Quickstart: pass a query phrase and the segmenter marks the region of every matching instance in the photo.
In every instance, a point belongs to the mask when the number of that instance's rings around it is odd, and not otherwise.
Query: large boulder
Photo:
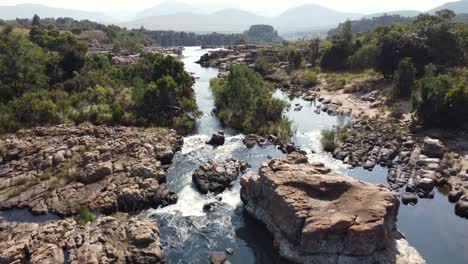
[[[234,180],[238,177],[241,172],[245,172],[249,165],[247,163],[243,162],[233,159],[229,159],[223,164],[215,160],[213,160],[201,165],[194,173],[192,177],[194,183],[197,188],[201,193],[206,194],[210,192],[217,194],[222,192],[231,185]]]
[[[422,151],[423,154],[430,158],[442,158],[444,154],[445,150],[445,149],[444,145],[439,140],[426,137],[424,140]]]
[[[265,223],[268,229],[272,232],[279,247],[280,254],[291,261],[300,263],[426,263],[404,240],[396,240],[396,221],[399,204],[398,195],[385,187],[368,184],[332,171],[321,164],[309,164],[305,155],[293,154],[282,160],[271,160],[262,166],[258,174],[246,174],[241,181],[241,197],[248,212]],[[404,255],[411,251],[411,257]]]
[[[213,134],[211,139],[206,143],[215,147],[224,145],[225,141],[225,137],[223,133],[221,133],[221,132],[217,134]]]

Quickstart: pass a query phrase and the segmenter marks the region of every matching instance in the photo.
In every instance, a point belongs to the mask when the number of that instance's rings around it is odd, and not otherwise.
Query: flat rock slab
[[[81,205],[106,213],[112,213],[117,211],[128,212],[137,212],[145,208],[174,203],[177,198],[175,194],[169,191],[165,183],[165,172],[161,163],[167,163],[184,142],[173,130],[161,129],[156,132],[148,132],[140,128],[96,126],[85,124],[78,126],[61,125],[20,131],[16,135],[0,140],[0,144],[6,147],[5,159],[1,165],[9,168],[0,178],[0,210],[15,208],[29,208],[34,214],[45,214],[50,212],[63,216],[73,215],[79,211]]]
[[[128,219],[126,215],[122,215],[118,218],[110,217],[100,217],[94,222],[79,226],[74,220],[70,219],[39,224],[33,223],[0,223],[0,263],[77,263],[164,263],[164,253],[160,243],[159,227],[152,220],[136,217]]]
[[[388,263],[386,262],[371,262],[383,258],[388,258],[389,263],[395,263],[387,256],[392,255],[396,258],[399,254],[397,248],[399,242],[395,241],[396,221],[399,204],[398,195],[385,187],[368,184],[330,170],[322,164],[309,164],[305,156],[298,154],[293,154],[284,159],[271,160],[260,168],[259,174],[246,174],[241,181],[241,196],[248,212],[265,223],[274,236],[279,245],[280,254],[293,261],[300,263],[369,263]],[[402,263],[425,263],[419,255],[416,255],[417,262],[400,262]]]

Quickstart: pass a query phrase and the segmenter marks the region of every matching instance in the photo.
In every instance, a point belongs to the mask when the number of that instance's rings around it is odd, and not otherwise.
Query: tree
[[[447,9],[443,9],[441,10],[437,10],[435,14],[439,17],[446,20],[452,20],[456,15],[454,11],[452,10]]]
[[[395,97],[406,97],[410,96],[412,91],[415,86],[416,70],[410,58],[405,58],[400,61],[396,75],[396,84]]]
[[[36,14],[35,14],[32,20],[32,26],[40,26],[41,24],[40,17]]]
[[[328,48],[325,51],[320,62],[320,67],[325,70],[332,71],[345,70],[347,67],[348,58],[351,53],[350,46],[343,41],[339,40],[340,41],[335,42]]]
[[[47,58],[45,52],[39,47],[35,45],[25,38],[21,36],[4,31],[4,32],[0,34],[0,101],[7,101],[29,90],[40,88],[44,88],[47,84],[48,78],[45,74],[45,67]]]
[[[301,52],[295,49],[289,49],[288,54],[288,61],[290,65],[293,69],[297,69],[301,67],[303,63],[303,56]]]

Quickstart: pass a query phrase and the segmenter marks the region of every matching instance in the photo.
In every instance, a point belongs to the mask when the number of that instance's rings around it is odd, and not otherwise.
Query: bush
[[[30,126],[43,125],[51,123],[56,123],[59,119],[57,113],[57,106],[52,100],[47,98],[48,93],[45,91],[41,91],[39,92],[28,92],[24,93],[21,97],[14,99],[10,104],[10,106],[13,110],[17,120],[22,123]]]
[[[413,64],[409,58],[405,58],[400,61],[396,75],[395,74],[396,84],[395,97],[406,97],[410,96],[413,89],[415,85],[416,70]]]
[[[303,54],[299,51],[295,49],[291,48],[290,50],[289,48],[287,59],[288,57],[288,61],[292,69],[297,69],[301,67],[303,63]]]
[[[362,71],[368,69],[373,69],[376,67],[376,63],[378,51],[377,47],[373,44],[368,44],[363,46],[356,51],[354,55],[350,56],[348,60],[349,66],[352,71]]]
[[[75,220],[79,225],[83,225],[89,222],[92,222],[96,220],[96,216],[93,214],[89,208],[85,206],[81,206],[79,212],[79,213],[76,217],[75,215]]]
[[[321,140],[320,140],[323,150],[327,152],[332,152],[335,150],[336,146],[335,140],[336,132],[335,130],[331,129],[325,129],[321,131]]]
[[[263,135],[273,134],[287,139],[291,130],[289,123],[283,115],[284,110],[288,107],[287,103],[281,100],[273,98],[267,90],[261,77],[246,65],[234,65],[230,69],[228,78],[226,80],[220,79],[212,79],[211,86],[215,100],[216,112],[221,121],[226,125],[246,133],[257,133]]]
[[[273,71],[273,64],[268,57],[262,56],[261,56],[257,58],[255,62],[254,69],[258,72],[263,75],[267,75],[272,73]]]
[[[419,88],[413,95],[413,109],[416,113],[417,117],[427,126],[460,127],[468,122],[468,82],[462,77],[445,74],[436,74],[434,66],[430,65],[426,67],[426,74],[418,83]]]
[[[317,74],[314,71],[310,70],[300,70],[293,73],[293,80],[292,78],[293,83],[307,87],[311,87],[317,84],[318,82]]]
[[[0,157],[4,157],[6,154],[7,150],[5,146],[4,145],[0,145]]]
[[[330,47],[326,49],[322,57],[320,62],[320,66],[323,70],[330,71],[338,71],[347,69],[347,62],[349,55],[350,57],[351,51],[349,45],[344,41],[338,41],[334,43]]]

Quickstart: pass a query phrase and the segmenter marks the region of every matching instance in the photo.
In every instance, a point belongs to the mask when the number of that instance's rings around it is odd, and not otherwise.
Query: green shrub
[[[96,216],[93,214],[89,208],[85,206],[81,206],[79,212],[79,214],[75,216],[75,220],[79,225],[83,225],[89,222],[92,222],[96,220]]]
[[[332,152],[335,150],[336,146],[335,140],[336,132],[335,130],[331,129],[325,129],[321,131],[321,140],[320,140],[323,150],[327,152]]]
[[[1,144],[0,145],[0,157],[4,157],[6,154],[7,150],[5,146]]]
[[[281,100],[273,98],[267,89],[261,77],[246,65],[235,65],[230,68],[229,76],[226,80],[218,79],[211,80],[211,87],[215,100],[216,112],[223,124],[246,133],[257,133],[263,135],[273,134],[285,138],[289,138],[289,134],[291,130],[289,122],[283,115],[284,110],[288,107],[287,103]]]
[[[267,75],[272,73],[273,71],[273,64],[268,57],[262,56],[261,56],[257,58],[254,65],[254,69],[258,72],[263,75]]]
[[[350,69],[354,71],[362,71],[368,69],[374,69],[376,66],[376,64],[378,52],[377,46],[375,44],[371,43],[371,44],[364,45],[356,51],[353,55],[349,57],[348,61]]]
[[[300,70],[293,73],[293,83],[307,87],[311,87],[317,84],[318,82],[317,74],[314,71],[306,69],[304,70]]]
[[[406,97],[410,96],[412,91],[415,87],[416,70],[413,64],[409,58],[404,58],[406,59],[401,60],[398,66],[398,69],[395,76],[396,81],[395,92],[395,97]]]
[[[436,74],[434,66],[430,65],[426,67],[426,74],[418,83],[419,89],[413,93],[413,109],[416,113],[417,117],[427,126],[457,127],[462,126],[468,122],[468,82],[462,77],[445,74]]]

